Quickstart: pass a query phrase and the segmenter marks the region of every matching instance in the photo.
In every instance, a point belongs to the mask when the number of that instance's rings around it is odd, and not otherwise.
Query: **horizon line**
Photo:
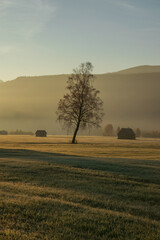
[[[0,79],[0,82],[7,82],[15,80],[19,78],[23,78],[21,77],[26,78],[24,77],[28,78],[37,77],[54,76],[56,76],[69,75],[73,73],[59,73],[57,74],[50,74],[34,75],[25,75],[17,76],[16,78],[5,80]],[[119,73],[124,71],[129,70],[136,68],[143,67],[160,67],[160,65],[152,65],[146,64],[144,65],[137,65],[133,67],[124,68],[119,70],[110,72],[98,73],[92,73],[95,75],[103,75],[108,74]]]

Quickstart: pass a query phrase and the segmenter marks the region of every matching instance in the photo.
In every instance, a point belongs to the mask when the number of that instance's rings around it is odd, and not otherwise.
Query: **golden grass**
[[[159,164],[160,156],[160,141],[151,139],[139,139],[135,141],[124,141],[106,137],[78,137],[78,144],[70,144],[71,137],[61,136],[50,136],[46,138],[37,138],[33,136],[0,136],[0,240],[52,240],[107,240],[129,240],[160,240],[160,225],[159,221],[160,211],[159,205],[160,197],[160,190],[159,186],[160,182],[160,168]],[[84,158],[75,156],[90,156]]]
[[[156,160],[160,160],[160,139],[150,139],[140,138],[136,140],[119,140],[115,137],[92,136],[88,137],[84,136],[77,137],[78,144],[70,144],[71,140],[71,136],[49,136],[46,138],[37,138],[34,136],[0,136],[0,148],[7,149],[23,149],[39,151],[43,152],[56,153],[71,155],[88,156],[92,157],[113,158],[126,158],[141,159]]]

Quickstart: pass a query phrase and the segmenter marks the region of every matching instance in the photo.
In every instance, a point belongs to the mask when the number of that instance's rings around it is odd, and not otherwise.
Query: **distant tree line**
[[[148,131],[141,130],[140,128],[135,128],[137,129],[133,129],[136,135],[136,137],[154,138],[160,138],[160,131],[156,130]],[[104,127],[103,135],[106,136],[117,136],[117,135],[121,128],[118,126],[115,130],[112,124],[110,123],[108,124]]]
[[[26,131],[20,130],[16,129],[18,130],[8,132],[8,134],[13,135],[34,135],[34,133],[30,131]]]
[[[160,138],[160,131],[154,130],[150,131],[143,131],[142,133],[142,137],[149,138]]]
[[[9,132],[5,130],[1,130],[0,133],[0,135],[34,135],[34,133],[30,131],[17,130],[13,131],[9,131]]]

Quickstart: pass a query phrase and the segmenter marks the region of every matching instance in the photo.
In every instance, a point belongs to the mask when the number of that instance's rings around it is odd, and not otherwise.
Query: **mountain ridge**
[[[160,65],[141,65],[139,66],[133,67],[118,71],[115,73],[126,74],[130,74],[145,73],[157,73],[159,72],[160,74]]]
[[[142,65],[138,66],[132,67],[125,69],[124,69],[117,71],[113,72],[109,72],[98,74],[95,73],[94,75],[97,76],[115,74],[133,74],[154,73],[160,73],[160,65]],[[48,77],[46,78],[55,77],[67,77],[71,74],[65,74],[65,73],[63,74],[43,75],[25,76],[20,76],[10,80],[6,81],[0,80],[0,83],[5,83],[17,80],[18,81],[22,79],[31,79],[36,78],[34,79],[41,78]]]

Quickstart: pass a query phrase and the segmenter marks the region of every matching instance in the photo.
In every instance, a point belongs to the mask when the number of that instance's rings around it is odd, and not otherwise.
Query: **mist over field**
[[[95,75],[94,86],[100,90],[100,96],[104,103],[104,110],[105,114],[102,125],[102,129],[90,131],[84,134],[96,134],[101,135],[104,127],[107,123],[112,123],[115,128],[119,127],[131,127],[136,128],[138,127],[145,130],[159,130],[160,109],[159,105],[160,101],[159,88],[160,90],[160,66],[142,66],[133,68],[113,73]],[[66,82],[69,75],[52,75],[54,76],[24,77],[19,77],[15,80],[4,82],[0,81],[0,129],[5,129],[9,131],[20,129],[27,131],[34,131],[37,129],[46,129],[51,134],[65,134],[68,132],[62,128],[56,120],[56,110],[59,99],[62,98],[65,92]]]

